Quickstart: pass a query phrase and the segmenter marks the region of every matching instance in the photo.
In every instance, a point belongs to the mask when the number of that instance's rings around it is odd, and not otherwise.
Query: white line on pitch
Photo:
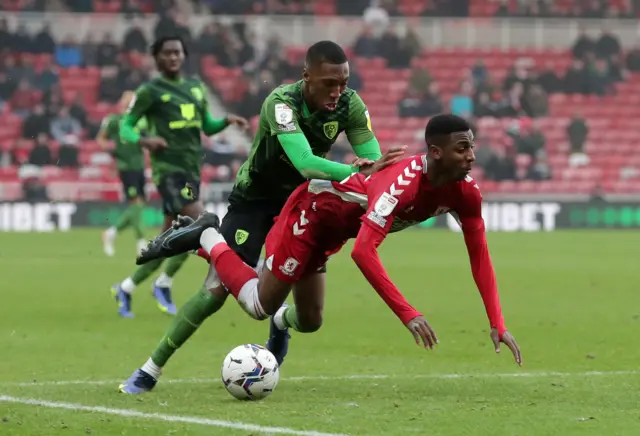
[[[37,399],[15,397],[6,395],[0,395],[0,402],[27,405],[66,410],[98,413],[118,416],[123,417],[184,423],[231,429],[265,433],[270,434],[282,434],[302,436],[345,436],[347,435],[327,433],[315,431],[306,431],[280,427],[271,427],[232,421],[218,420],[199,417],[153,413],[146,413],[137,411],[130,409],[120,409],[61,402],[57,402]]]
[[[283,377],[280,381],[289,382],[294,382],[320,380],[326,381],[339,380],[416,379],[444,379],[499,378],[534,378],[557,377],[584,377],[605,376],[640,375],[640,370],[624,370],[622,371],[597,371],[575,372],[525,372],[503,373],[477,373],[425,374],[405,375],[363,374],[336,376],[303,376]],[[0,382],[0,386],[12,386],[23,387],[79,385],[83,384],[90,385],[120,384],[124,379],[114,380],[74,380],[19,382]],[[188,378],[186,379],[172,379],[162,380],[163,384],[167,383],[178,384],[218,383],[221,379],[213,378]]]

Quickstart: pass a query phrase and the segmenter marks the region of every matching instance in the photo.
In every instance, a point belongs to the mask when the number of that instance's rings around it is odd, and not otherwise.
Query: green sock
[[[182,266],[190,254],[184,253],[169,258],[168,262],[165,268],[164,272],[168,277],[172,278]]]
[[[142,224],[142,216],[143,204],[137,203],[130,207],[131,211],[130,219],[130,223],[135,236],[138,240],[143,239]]]
[[[203,286],[200,290],[183,305],[173,320],[161,341],[151,355],[153,362],[160,367],[164,366],[176,350],[188,340],[199,327],[204,320],[219,310],[224,304],[226,297],[216,297]]]
[[[156,259],[140,266],[132,275],[131,278],[133,282],[136,286],[145,280],[158,269],[161,265],[164,259]]]
[[[129,206],[123,213],[120,217],[115,225],[116,231],[120,232],[125,229],[131,224],[132,208],[134,206]]]
[[[290,305],[285,309],[283,317],[283,321],[286,327],[291,328],[298,332],[304,333],[304,331],[301,327],[298,321],[297,317],[297,313],[294,305]]]

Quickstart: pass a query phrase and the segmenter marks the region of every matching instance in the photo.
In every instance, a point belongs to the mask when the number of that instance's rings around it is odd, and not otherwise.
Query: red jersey
[[[461,226],[470,258],[473,276],[482,296],[491,326],[497,328],[501,334],[506,330],[500,308],[495,276],[488,250],[481,211],[482,197],[478,186],[471,177],[443,186],[432,186],[428,176],[426,155],[420,154],[403,160],[369,177],[356,173],[341,182],[311,180],[297,188],[289,198],[266,241],[267,255],[278,265],[272,270],[280,279],[295,282],[301,275],[313,272],[326,261],[327,257],[339,250],[348,239],[357,238],[351,255],[363,274],[378,293],[404,324],[420,315],[407,301],[389,278],[378,256],[377,249],[388,233],[398,231],[446,212],[454,214]]]

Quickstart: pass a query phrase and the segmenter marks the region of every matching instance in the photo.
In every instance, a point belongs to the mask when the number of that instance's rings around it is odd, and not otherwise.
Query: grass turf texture
[[[0,248],[0,273],[3,278],[0,311],[0,397],[0,435],[127,435],[152,434],[225,435],[274,434],[268,427],[283,427],[290,430],[355,435],[570,435],[635,434],[640,424],[640,374],[637,336],[640,326],[637,283],[639,234],[630,232],[490,233],[488,237],[497,274],[506,322],[523,350],[524,368],[518,368],[507,348],[495,356],[488,334],[486,315],[472,279],[461,235],[437,230],[408,231],[392,236],[380,247],[384,264],[409,301],[425,314],[441,340],[436,351],[423,351],[365,281],[349,258],[348,248],[329,261],[324,327],[317,334],[294,334],[278,388],[267,400],[257,403],[238,402],[226,393],[218,379],[222,359],[230,349],[241,343],[265,343],[269,323],[250,320],[231,298],[174,357],[154,393],[134,397],[117,394],[117,385],[145,361],[170,321],[157,310],[150,294],[151,280],[138,288],[134,295],[135,320],[119,319],[108,288],[134,271],[134,241],[125,234],[118,239],[116,258],[103,257],[98,230],[76,230],[69,233],[33,234],[3,233]],[[202,259],[190,259],[174,281],[174,298],[179,305],[201,286],[206,270]],[[27,399],[71,404],[70,408],[52,408],[50,404],[20,404]],[[52,384],[48,381],[91,380],[96,383]],[[110,410],[72,410],[80,406],[103,407]],[[150,414],[171,415],[169,420]]]

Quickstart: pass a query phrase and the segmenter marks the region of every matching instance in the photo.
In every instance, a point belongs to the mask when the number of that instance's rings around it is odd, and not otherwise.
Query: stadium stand
[[[483,192],[531,194],[540,193],[640,193],[640,155],[635,153],[637,136],[634,123],[640,113],[640,50],[623,50],[616,36],[605,31],[596,40],[582,33],[571,49],[531,48],[517,49],[427,48],[410,25],[405,35],[399,34],[394,26],[387,26],[390,16],[404,15],[441,16],[522,15],[515,2],[427,1],[372,2],[335,0],[318,2],[284,1],[195,1],[190,5],[197,10],[217,12],[332,15],[340,12],[360,16],[366,27],[349,50],[353,66],[351,86],[359,91],[372,113],[376,134],[384,147],[404,142],[417,150],[421,147],[422,128],[430,115],[446,110],[473,118],[477,129],[478,165],[473,177],[483,180]],[[121,41],[107,35],[76,42],[72,37],[55,40],[46,22],[36,35],[0,17],[0,39],[9,42],[0,54],[0,110],[4,121],[0,127],[0,198],[11,201],[24,196],[24,180],[30,180],[28,168],[39,167],[38,177],[45,182],[51,199],[119,199],[119,187],[109,158],[93,139],[102,118],[111,111],[122,90],[134,88],[152,75],[152,66],[144,53],[151,38],[163,33],[181,33],[194,53],[191,71],[202,76],[228,108],[255,120],[264,96],[280,83],[298,79],[305,47],[287,44],[277,38],[267,42],[267,48],[259,51],[247,26],[223,24],[215,20],[198,35],[192,33],[185,16],[173,6],[179,2],[117,1],[67,1],[63,4],[72,11],[142,15],[158,10],[162,12],[154,31],[150,33],[133,24]],[[204,174],[206,182],[231,181],[246,152],[246,144],[229,144],[222,136],[209,140]],[[577,14],[592,16],[595,11],[579,10],[568,0],[550,9],[538,8],[536,15]],[[629,2],[610,2],[597,13],[628,17],[638,15]],[[348,160],[352,157],[342,137],[331,155],[336,160]],[[35,2],[5,1],[4,10],[18,10],[26,4],[35,10],[46,5]]]

